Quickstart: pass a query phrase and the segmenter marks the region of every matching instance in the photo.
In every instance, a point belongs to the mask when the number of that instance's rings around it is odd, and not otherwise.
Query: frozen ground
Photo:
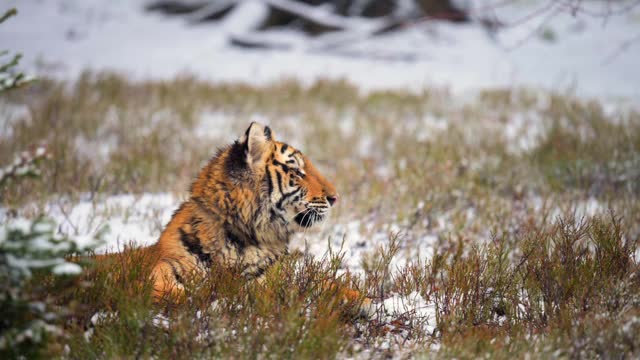
[[[450,204],[434,213],[432,217],[423,215],[430,199],[424,193],[414,207],[410,201],[401,207],[410,215],[399,221],[396,212],[382,213],[378,211],[351,212],[356,195],[343,192],[343,201],[321,229],[296,236],[291,243],[291,249],[308,252],[318,259],[326,255],[328,250],[344,253],[344,270],[363,275],[365,263],[375,257],[378,248],[389,246],[391,236],[399,234],[399,252],[391,263],[391,269],[399,269],[414,259],[429,259],[449,242],[449,236],[462,232],[469,241],[485,242],[492,238],[486,223],[486,210],[482,201],[454,201],[456,197],[465,197],[453,190]],[[457,111],[474,106],[472,101],[444,100],[436,101],[448,111],[441,113],[430,107],[434,113],[408,115],[386,132],[387,144],[379,147],[381,140],[365,126],[362,118],[347,111],[340,115],[331,115],[338,124],[340,138],[350,140],[352,156],[358,161],[376,160],[370,180],[380,179],[386,182],[395,177],[400,168],[406,167],[407,157],[393,158],[388,152],[398,145],[393,140],[409,132],[421,142],[433,142],[437,138],[455,133],[455,129],[463,129],[461,141],[474,143],[480,137],[503,138],[508,151],[515,153],[532,151],[549,125],[542,116],[549,100],[546,96],[541,96],[526,109],[511,109],[489,108],[484,115],[476,117],[483,122],[471,123]],[[96,251],[116,251],[131,242],[144,247],[155,242],[185,195],[186,185],[173,192],[108,195],[104,193],[80,194],[79,199],[72,201],[63,196],[44,204],[34,204],[21,210],[25,214],[44,214],[53,218],[63,234],[83,238],[102,232],[104,242]],[[237,122],[238,114],[212,109],[207,106],[195,113],[193,128],[185,136],[213,149],[232,140],[242,131],[246,121],[255,120],[272,125],[278,137],[307,151],[313,143],[299,124],[305,119],[302,115],[275,116],[267,112],[251,111],[249,117]],[[123,143],[111,139],[123,125],[111,109],[97,124],[96,137],[85,139],[81,136],[70,142],[74,151],[85,156],[93,156],[97,166],[104,166]],[[377,305],[376,314],[389,324],[403,314],[410,313],[424,322],[420,325],[431,334],[435,323],[435,311],[432,304],[415,292],[404,296],[392,293]],[[510,217],[519,219],[542,211],[545,200],[557,205],[549,214],[552,218],[573,210],[579,218],[606,212],[606,205],[594,198],[575,199],[563,209],[561,199],[543,199],[533,193],[514,201]],[[148,114],[151,121],[142,120],[139,133],[131,122],[126,124],[127,132],[146,134],[171,127],[175,114],[165,108]],[[389,343],[393,343],[395,335],[403,338],[402,328],[389,330]],[[7,217],[0,207],[0,223]],[[184,162],[184,158],[163,161]]]
[[[181,19],[142,14],[142,1],[53,0],[49,1],[24,0],[7,2],[19,8],[21,14],[0,27],[1,45],[25,53],[24,65],[30,70],[72,79],[85,69],[122,71],[139,78],[171,78],[185,72],[210,80],[259,84],[290,77],[306,82],[325,77],[344,77],[365,90],[387,88],[418,89],[440,85],[462,93],[489,87],[521,85],[575,91],[579,94],[608,100],[620,97],[636,105],[640,95],[640,73],[635,71],[640,57],[640,45],[631,44],[620,53],[620,46],[640,32],[638,13],[603,20],[560,13],[544,25],[529,21],[492,36],[477,24],[459,26],[433,22],[405,29],[399,33],[356,45],[373,53],[418,51],[420,56],[413,60],[374,59],[312,54],[305,50],[305,39],[292,33],[273,33],[269,36],[284,36],[300,44],[294,51],[241,51],[227,45],[224,34],[243,24],[187,26]],[[345,194],[344,210],[337,210],[322,229],[295,237],[290,248],[307,251],[319,259],[330,249],[345,252],[344,264],[351,272],[363,274],[365,262],[376,254],[376,248],[388,246],[390,234],[399,234],[399,250],[390,267],[397,268],[418,257],[428,260],[453,233],[470,241],[487,241],[491,234],[482,217],[494,210],[483,208],[486,204],[450,185],[440,192],[449,196],[451,203],[438,209],[433,218],[422,214],[427,196],[401,207],[421,222],[410,225],[411,215],[400,221],[394,212],[379,214],[375,209],[349,213],[349,194]],[[428,143],[456,128],[464,129],[461,142],[477,140],[479,129],[501,129],[496,133],[507,142],[507,150],[514,153],[531,151],[546,128],[540,111],[483,108],[483,114],[472,117],[483,121],[469,122],[466,116],[473,97],[455,96],[455,109],[442,112],[432,107],[423,115],[388,114],[394,128],[386,133],[394,142],[364,130],[363,123],[376,117],[362,118],[363,114],[348,109],[342,113],[328,114],[335,109],[314,110],[335,121],[344,142],[349,142],[356,162],[375,162],[369,179],[380,180],[388,191],[399,184],[388,181],[408,162],[404,157],[391,158],[379,141],[400,145],[403,133],[412,133],[419,142]],[[140,193],[81,195],[79,201],[63,198],[19,210],[27,214],[45,213],[55,219],[61,233],[83,238],[103,231],[104,242],[97,251],[116,250],[130,241],[143,246],[153,244],[186,193]],[[608,204],[592,197],[577,197],[563,206],[563,198],[544,198],[525,192],[509,200],[508,215],[516,219],[541,212],[547,200],[554,206],[551,217],[573,210],[579,218],[605,212]],[[216,147],[232,140],[240,130],[239,114],[213,108],[199,111],[191,138]],[[378,305],[378,315],[388,323],[406,313],[417,314],[427,332],[434,331],[435,306],[415,292],[403,296],[392,293]],[[102,127],[95,139],[74,138],[73,150],[105,162],[121,144],[103,134],[119,134],[123,124],[107,114],[97,127]],[[316,144],[308,141],[300,122],[310,119],[295,112],[281,117],[252,108],[250,116],[242,117],[241,121],[256,120],[272,124],[282,139],[307,149]],[[178,115],[158,110],[145,125],[149,131],[168,127]],[[24,108],[3,108],[0,129],[14,129],[9,124]],[[529,5],[502,9],[520,16],[536,9]],[[384,347],[393,344],[395,334],[402,338],[402,328],[390,329]],[[621,109],[605,100],[605,113],[617,113]],[[476,166],[462,158],[460,169]],[[7,218],[7,209],[0,208],[0,223]],[[13,133],[0,131],[0,139],[10,139]],[[427,105],[450,106],[436,99]],[[433,171],[447,171],[443,165]],[[397,169],[388,164],[397,160]]]
[[[298,44],[292,51],[249,51],[231,47],[227,41],[227,34],[241,30],[248,25],[246,13],[237,14],[221,24],[187,25],[182,18],[169,18],[156,14],[145,14],[142,10],[144,0],[116,1],[86,0],[10,0],[3,5],[18,7],[19,15],[0,27],[0,42],[3,47],[24,53],[23,65],[33,72],[54,73],[63,77],[73,77],[85,69],[122,71],[139,78],[170,78],[181,72],[216,81],[237,81],[263,83],[288,78],[309,82],[319,78],[346,78],[363,89],[398,88],[418,90],[428,86],[444,86],[458,92],[488,87],[522,85],[574,92],[581,95],[615,98],[623,97],[637,100],[640,95],[640,72],[635,71],[640,58],[640,45],[633,41],[640,32],[639,9],[603,18],[580,13],[573,17],[568,11],[541,1],[513,1],[506,6],[492,7],[485,2],[477,2],[475,14],[485,17],[494,13],[507,26],[498,33],[491,34],[476,22],[469,25],[456,25],[434,21],[406,27],[398,32],[355,44],[350,48],[372,56],[359,57],[308,52],[308,39],[287,31],[273,32],[267,36],[286,39]],[[600,3],[582,3],[590,11],[601,12]],[[413,56],[400,59],[392,55],[408,53]]]
[[[97,252],[116,251],[126,244],[145,246],[155,243],[164,227],[180,204],[182,197],[171,193],[146,193],[141,195],[116,195],[92,200],[88,199],[73,203],[62,200],[48,203],[41,212],[55,220],[59,227],[58,231],[64,235],[77,236],[85,238],[101,234],[102,241]],[[438,240],[438,235],[445,235],[453,230],[450,215],[446,213],[436,220],[432,230],[425,232],[412,232],[409,225],[405,223],[380,224],[373,219],[353,219],[332,217],[319,228],[295,236],[290,245],[292,249],[308,252],[320,259],[329,251],[345,253],[345,265],[351,272],[362,273],[362,258],[377,248],[389,245],[390,234],[399,234],[400,248],[398,256],[392,263],[396,267],[402,267],[410,259],[430,257]],[[571,209],[556,208],[552,212],[554,218],[568,211],[575,211],[578,217],[592,216],[605,212],[606,207],[593,197],[574,205]],[[526,201],[530,211],[539,211],[542,206],[540,199],[533,198]],[[473,220],[474,207],[468,207],[467,216],[469,222]],[[4,220],[6,214],[0,213],[0,220]],[[24,210],[29,214],[29,206]]]
[[[58,226],[58,232],[76,239],[86,239],[99,237],[102,241],[95,251],[99,253],[118,251],[125,245],[147,246],[153,244],[181,201],[180,196],[168,193],[148,193],[140,195],[120,195],[91,199],[87,198],[76,203],[72,203],[62,200],[49,203],[42,209],[44,214],[53,219]],[[318,259],[326,256],[329,248],[334,252],[341,252],[345,254],[345,266],[352,272],[363,275],[362,261],[365,256],[377,248],[387,246],[389,242],[389,233],[401,233],[401,228],[395,224],[388,225],[374,231],[374,223],[364,224],[358,220],[344,221],[333,218],[328,226],[324,226],[319,230],[297,235],[291,245],[291,249],[308,252]],[[384,301],[369,308],[369,315],[390,323],[399,316],[409,313],[419,319],[426,330],[432,332],[435,325],[435,307],[424,300],[419,293],[415,292],[404,297],[393,293]],[[428,235],[415,239],[408,247],[406,241],[402,243],[401,253],[393,262],[394,267],[403,265],[410,259],[420,255],[430,255],[437,237]],[[390,325],[389,332],[385,341],[392,344],[396,336],[403,338],[402,329],[395,329]],[[0,211],[0,221],[6,221],[6,214]],[[25,210],[28,214],[29,206]]]
[[[97,248],[97,253],[118,251],[126,244],[145,246],[153,244],[181,201],[181,196],[168,193],[146,193],[141,195],[120,195],[82,200],[76,203],[70,203],[63,200],[50,203],[44,207],[44,213],[55,220],[58,225],[58,231],[73,238],[86,239],[100,234],[103,243]],[[289,248],[293,249],[309,253],[318,259],[327,256],[328,251],[344,253],[344,267],[352,273],[364,275],[363,265],[367,258],[375,255],[377,249],[387,247],[393,234],[399,234],[399,251],[390,264],[392,269],[400,269],[410,261],[420,258],[431,258],[440,240],[453,230],[453,221],[448,214],[442,214],[432,231],[413,231],[407,223],[376,224],[373,219],[330,218],[320,229],[295,236]],[[391,292],[384,301],[377,302],[368,309],[369,316],[387,324],[388,332],[383,340],[382,348],[389,346],[406,337],[406,331],[398,324],[394,325],[394,320],[409,314],[428,333],[434,332],[436,311],[434,304],[426,301],[417,291],[404,296]],[[571,209],[556,209],[552,212],[558,215],[567,210],[575,211],[578,216],[593,216],[606,210],[597,199],[592,198],[577,204]],[[529,200],[530,211],[539,211],[541,206],[540,198]],[[473,220],[473,207],[468,207],[467,212],[468,222]],[[0,220],[4,220],[5,214],[0,212]]]

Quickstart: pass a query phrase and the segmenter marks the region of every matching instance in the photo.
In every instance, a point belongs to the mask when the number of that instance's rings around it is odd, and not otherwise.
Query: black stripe
[[[234,178],[242,178],[246,177],[248,168],[246,157],[248,149],[248,141],[242,144],[236,141],[235,143],[228,148],[227,153],[228,155],[224,161],[224,165],[225,173],[229,175],[229,177]]]
[[[272,140],[272,132],[271,130],[267,125],[264,129],[264,134],[267,140]]]
[[[231,227],[225,226],[226,245],[231,244],[235,246],[238,251],[242,254],[247,246],[255,246],[260,248],[258,241],[255,236],[242,236],[231,230]]]
[[[190,225],[197,229],[197,228],[201,223],[202,225],[202,219],[200,218],[193,217],[190,222]]]
[[[196,236],[187,233],[181,228],[179,228],[180,236],[180,241],[187,251],[196,256],[200,261],[210,267],[212,263],[211,255],[204,252],[199,240]]]
[[[182,277],[179,273],[173,262],[168,259],[161,260],[168,264],[171,268],[172,269],[172,273],[177,282],[181,284],[184,284],[184,281]]]
[[[243,144],[243,150],[245,151],[245,155],[248,151],[249,135],[251,127],[253,126],[253,122],[247,129],[245,133],[245,140]]]
[[[287,160],[286,163],[289,164],[296,164],[296,160],[290,159],[291,160]]]
[[[227,247],[230,244],[234,245],[237,251],[241,254],[243,253],[246,246],[245,242],[243,241],[237,236],[234,233],[227,229],[225,229],[226,243]]]
[[[282,186],[282,177],[280,173],[281,172],[276,171],[276,172],[278,187],[280,194],[283,194],[284,192]]]
[[[284,154],[288,148],[288,145],[286,144],[282,144],[281,150],[280,148],[282,154]]]
[[[288,198],[300,192],[301,188],[299,188],[289,193],[283,195],[276,205],[277,208],[282,210],[282,203]]]
[[[325,205],[317,205],[309,204],[309,208],[317,209],[321,210],[325,209],[328,209],[329,207]]]
[[[274,220],[278,217],[280,217],[275,211],[275,209],[274,211],[272,207],[270,210],[270,220],[272,221],[276,221]]]
[[[251,275],[252,278],[258,278],[263,275],[266,271],[266,267],[262,267],[257,269],[259,270],[257,271],[252,274]]]
[[[269,170],[269,167],[266,167],[267,176],[268,182],[268,194],[270,198],[272,194],[274,189],[271,173]]]
[[[245,268],[245,275],[249,278],[257,278],[261,276],[266,272],[269,267],[273,265],[278,258],[277,255],[275,258],[269,257],[266,258],[265,261],[250,265]],[[255,267],[257,269],[253,271],[248,271],[251,267]]]
[[[302,177],[300,178],[305,178],[306,176],[303,172],[296,168],[292,168],[285,164],[278,161],[274,159],[273,162],[274,165],[277,165],[283,168],[284,171],[288,173],[289,171],[294,170],[298,176]]]
[[[279,166],[282,167],[285,172],[287,172],[291,169],[290,168],[289,166],[274,159],[273,162],[274,164]]]

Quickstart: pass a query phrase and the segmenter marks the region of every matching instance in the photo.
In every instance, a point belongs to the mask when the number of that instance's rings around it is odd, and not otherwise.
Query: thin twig
[[[607,65],[611,63],[617,57],[622,53],[630,48],[635,42],[640,41],[640,34],[636,34],[636,35],[631,38],[630,38],[623,42],[611,53],[603,60],[602,65]]]

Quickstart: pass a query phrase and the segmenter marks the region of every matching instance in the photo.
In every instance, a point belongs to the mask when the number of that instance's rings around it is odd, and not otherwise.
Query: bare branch
[[[213,19],[221,18],[239,2],[236,0],[222,0],[213,2],[199,9],[188,15],[187,20],[190,23],[198,23],[206,20]]]
[[[611,53],[603,60],[602,65],[607,65],[611,63],[622,53],[630,48],[635,43],[639,41],[640,41],[640,34],[638,34],[628,39],[623,42]]]

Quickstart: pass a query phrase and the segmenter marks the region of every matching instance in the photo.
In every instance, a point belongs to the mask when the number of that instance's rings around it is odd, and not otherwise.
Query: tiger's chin
[[[315,226],[321,223],[325,220],[326,216],[327,215],[321,214],[314,210],[308,210],[297,214],[294,218],[295,223],[301,227],[307,229]]]

